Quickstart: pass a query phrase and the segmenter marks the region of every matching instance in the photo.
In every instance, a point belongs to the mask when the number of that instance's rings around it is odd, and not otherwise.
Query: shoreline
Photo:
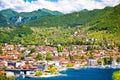
[[[68,67],[59,69],[58,73],[56,74],[51,74],[38,76],[28,76],[26,77],[35,78],[45,78],[52,77],[63,76],[67,76],[67,74],[62,74],[59,72],[65,71],[69,69],[73,69],[78,70],[84,68],[91,68],[95,69],[93,68],[106,69],[120,69],[120,68],[112,68],[108,67],[110,68],[106,67],[93,66],[89,67],[91,66],[85,66],[83,67]]]
[[[55,74],[43,75],[39,77],[35,77],[38,78],[44,78],[53,77],[62,76],[66,76],[66,74],[65,74],[57,73],[59,74]]]
[[[34,78],[46,78],[53,77],[62,76],[66,76],[66,74],[63,74],[60,73],[56,74],[51,74],[38,76],[27,76],[25,77]]]

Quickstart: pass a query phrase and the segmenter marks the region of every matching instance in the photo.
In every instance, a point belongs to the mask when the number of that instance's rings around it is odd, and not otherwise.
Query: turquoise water
[[[112,80],[112,74],[115,70],[116,71],[120,69],[105,69],[91,68],[85,68],[77,70],[73,69],[69,69],[65,71],[62,71],[59,73],[66,74],[66,76],[59,76],[55,77],[43,78],[23,78],[25,79],[21,78],[17,78],[16,80]]]

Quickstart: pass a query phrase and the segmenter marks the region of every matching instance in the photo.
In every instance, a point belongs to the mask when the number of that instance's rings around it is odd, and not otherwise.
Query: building
[[[97,66],[98,65],[97,60],[93,59],[88,59],[88,66]]]

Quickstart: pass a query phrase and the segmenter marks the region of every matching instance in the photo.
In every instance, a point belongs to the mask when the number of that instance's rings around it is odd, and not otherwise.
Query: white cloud
[[[29,12],[35,10],[41,9],[42,8],[46,8],[51,10],[55,10],[65,13],[69,13],[75,11],[79,11],[83,9],[87,9],[91,10],[96,8],[100,9],[105,7],[106,6],[114,6],[120,3],[120,0],[60,0],[57,2],[52,2],[45,0],[40,0],[34,1],[30,3],[31,2],[24,2],[24,0],[0,0],[0,10],[4,9],[11,8],[19,12]]]

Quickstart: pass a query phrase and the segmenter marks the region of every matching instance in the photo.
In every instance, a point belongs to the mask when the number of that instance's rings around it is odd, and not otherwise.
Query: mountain
[[[14,11],[11,9],[8,9],[0,11],[0,26],[4,27],[8,27],[13,26],[13,24],[11,20],[10,22],[10,18],[17,15],[18,13]]]
[[[18,12],[14,11],[11,9],[6,9],[1,11],[0,10],[0,14],[1,14],[7,18],[9,19],[10,18],[14,16],[17,16],[18,14]]]
[[[120,33],[120,4],[114,7],[109,11],[98,17],[92,21],[87,24],[88,28],[89,27],[87,31],[88,32],[89,32],[87,35],[88,37],[95,38],[101,41],[106,40],[108,41],[109,39],[109,41],[118,42],[120,43],[120,35],[119,37]],[[86,28],[85,26],[84,28]]]
[[[8,9],[0,11],[0,15],[1,14],[4,16],[15,25],[22,24],[23,24],[30,21],[35,20],[39,18],[39,19],[42,18],[47,17],[50,16],[48,17],[53,16],[57,16],[62,15],[62,13],[57,11],[53,11],[45,9],[40,9],[36,11],[30,12],[23,12],[19,13],[15,11],[14,11],[11,9]]]
[[[103,9],[97,9],[90,11],[86,10],[86,9],[79,12],[76,12],[72,13],[59,16],[53,17],[48,17],[40,19],[35,20],[27,23],[26,25],[29,26],[44,26],[48,27],[53,26],[70,26],[74,27],[75,26],[79,26],[87,24],[89,22],[90,22],[96,18],[103,15],[107,12],[111,10],[113,8],[109,7],[107,7]]]
[[[1,14],[0,15],[0,28],[1,26],[8,27],[9,25],[13,25],[12,24],[6,17]]]
[[[100,15],[102,16],[98,17],[89,23],[90,26],[92,26],[90,29],[91,30],[110,30],[114,28],[120,28],[120,21],[119,23],[120,19],[120,4],[114,7],[109,11],[105,13],[103,14],[105,15]],[[93,25],[93,24],[94,24],[95,25]]]
[[[35,11],[29,12],[23,12],[19,13],[14,11],[10,9],[0,11],[0,15],[1,14],[5,17],[6,17],[8,21],[12,22],[12,24],[17,25],[21,24],[24,25],[32,27],[59,27],[57,26],[65,27],[72,26],[70,27],[81,26],[91,26],[90,29],[90,30],[99,29],[105,29],[115,26],[115,27],[120,25],[119,22],[120,14],[119,16],[120,12],[120,4],[114,7],[107,7],[103,9],[95,9],[90,11],[85,9],[79,12],[75,12],[68,14],[62,14],[61,12],[48,10],[49,9],[40,9]]]
[[[57,11],[52,11],[44,8],[42,9],[38,9],[37,11],[29,12],[23,12],[19,14],[20,16],[27,17],[32,17],[36,16],[39,17],[52,16],[56,15],[60,15],[63,14]]]
[[[57,11],[53,11],[46,9],[42,8],[44,9],[40,9],[36,11],[30,12],[23,12],[19,14],[19,17],[23,18],[22,19],[22,23],[25,23],[33,20],[40,19],[45,17],[56,16],[62,15],[62,13]]]

